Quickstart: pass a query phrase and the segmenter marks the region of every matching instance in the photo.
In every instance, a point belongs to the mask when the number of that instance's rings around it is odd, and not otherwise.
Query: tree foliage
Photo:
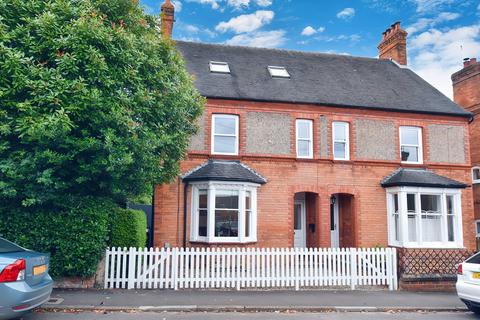
[[[171,41],[162,39],[154,17],[145,14],[133,0],[1,0],[0,5],[0,202],[4,208],[50,208],[63,201],[64,196],[81,198],[92,196],[123,202],[128,198],[140,196],[151,189],[153,183],[168,182],[178,174],[179,161],[184,156],[189,136],[196,131],[195,120],[199,115],[204,102],[196,90],[182,60]]]

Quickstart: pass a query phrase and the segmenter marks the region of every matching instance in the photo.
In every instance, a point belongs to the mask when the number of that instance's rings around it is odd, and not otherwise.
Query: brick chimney
[[[463,69],[460,70],[454,73],[451,77],[453,85],[454,101],[459,105],[476,115],[480,114],[480,62],[477,62],[477,58],[465,58],[463,62]]]
[[[407,65],[407,53],[406,44],[407,32],[400,27],[400,22],[396,22],[384,32],[382,33],[383,37],[377,48],[379,49],[379,59],[391,59],[402,65]]]
[[[174,6],[172,5],[170,0],[166,0],[164,4],[161,7],[161,30],[163,37],[167,38],[171,38],[172,37],[173,25],[175,20],[174,19]]]

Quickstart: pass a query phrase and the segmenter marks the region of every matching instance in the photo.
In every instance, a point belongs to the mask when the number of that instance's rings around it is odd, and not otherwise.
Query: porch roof
[[[423,169],[415,169],[399,168],[390,175],[384,178],[381,183],[382,187],[407,186],[425,187],[444,188],[465,188],[468,186],[466,184],[437,174],[431,171]]]
[[[198,167],[187,173],[183,176],[183,181],[225,181],[248,182],[260,184],[265,184],[267,180],[251,168],[239,161],[211,159]]]

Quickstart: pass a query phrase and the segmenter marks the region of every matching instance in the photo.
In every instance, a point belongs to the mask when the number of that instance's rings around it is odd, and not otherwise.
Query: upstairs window
[[[234,115],[216,114],[212,116],[212,153],[215,154],[234,155],[238,155],[238,116]]]
[[[472,169],[472,179],[474,184],[479,184],[480,182],[480,167],[475,167],[473,168]]]
[[[350,160],[349,147],[349,123],[345,122],[332,122],[333,140],[333,154],[335,160]]]
[[[410,163],[419,164],[423,163],[423,158],[422,135],[422,129],[418,127],[401,126],[400,129],[400,143],[401,161],[406,163]]]
[[[221,62],[211,61],[209,62],[210,72],[217,73],[224,73],[229,74],[230,72],[230,71],[228,63],[224,62]]]
[[[297,158],[313,158],[313,120],[299,119],[296,122],[296,140]]]
[[[271,76],[271,77],[278,78],[290,78],[290,74],[288,72],[285,67],[273,66],[268,66],[268,70]]]

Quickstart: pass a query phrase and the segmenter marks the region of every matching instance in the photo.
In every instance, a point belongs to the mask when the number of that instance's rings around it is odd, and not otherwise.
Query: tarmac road
[[[186,313],[146,312],[73,312],[49,312],[39,311],[28,315],[23,318],[25,320],[110,320],[213,320],[268,320],[272,319],[285,320],[345,320],[349,319],[368,320],[437,320],[441,319],[456,320],[461,320],[478,319],[475,315],[469,312],[364,312],[342,312],[320,313],[305,313],[301,312],[295,313],[201,313],[188,312]]]

